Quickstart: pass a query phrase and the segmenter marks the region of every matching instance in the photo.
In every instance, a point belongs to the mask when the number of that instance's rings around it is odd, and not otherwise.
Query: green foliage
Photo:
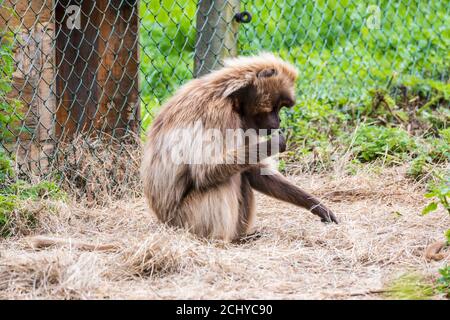
[[[31,227],[35,224],[35,216],[22,205],[24,201],[40,201],[43,199],[55,199],[64,200],[66,196],[54,182],[46,181],[42,181],[33,185],[16,177],[12,166],[12,161],[7,155],[0,146],[0,236],[6,236],[11,233],[12,223],[11,217],[17,214],[25,221],[27,225]]]
[[[450,298],[450,266],[447,266],[439,270],[439,272],[441,276],[438,280],[437,285],[437,290],[442,293],[443,293],[448,297],[446,298]]]
[[[368,125],[363,124],[358,128],[353,138],[353,153],[356,159],[362,162],[372,161],[380,157],[384,158],[388,161],[396,160],[400,158],[404,158],[412,151],[416,149],[416,144],[407,132],[399,128],[391,128]]]
[[[424,197],[434,199],[423,209],[422,213],[427,214],[438,209],[439,204],[443,206],[447,211],[450,216],[450,172],[446,172],[444,176],[440,176],[437,182],[434,182],[429,185],[429,192],[424,195],[426,196]],[[450,266],[447,266],[439,270],[441,276],[437,282],[437,290],[445,295],[450,298]],[[446,231],[445,236],[447,240],[447,246],[450,246],[450,229]]]
[[[424,196],[429,199],[433,199],[433,201],[428,204],[422,211],[423,214],[427,214],[430,212],[434,211],[438,208],[438,204],[441,204],[447,211],[450,215],[450,175],[447,171],[447,175],[444,177],[440,177],[440,179],[436,182],[431,183],[428,187],[429,191]]]
[[[414,179],[421,179],[427,175],[430,177],[434,176],[434,164],[444,164],[450,162],[450,148],[449,129],[439,130],[439,137],[427,137],[420,143],[417,151],[419,155],[411,161],[407,174]]]
[[[450,127],[445,129],[440,130],[440,136],[441,136],[443,141],[447,146],[450,145]],[[447,156],[450,157],[450,153],[448,153]],[[448,152],[449,152],[448,148],[447,151]]]
[[[450,266],[447,266],[439,270],[440,275],[435,284],[418,274],[405,274],[395,280],[387,287],[386,296],[391,299],[412,300],[425,300],[430,299],[438,293],[442,293],[446,295],[446,297],[450,298]]]
[[[7,96],[12,89],[11,82],[14,65],[12,46],[12,32],[0,31],[0,139],[1,145],[12,141],[15,132],[17,135],[17,127],[21,119],[19,110],[20,104],[18,100]]]
[[[154,114],[156,107],[172,93],[173,93],[180,84],[192,78],[194,45],[195,41],[195,16],[197,1],[192,0],[162,1],[146,0],[140,2],[141,6],[140,10],[141,16],[140,39],[141,48],[140,61],[141,65],[142,109],[143,128],[147,128]]]
[[[430,162],[435,163],[442,163],[450,161],[450,142],[446,141],[442,138],[428,138],[425,143],[425,149]]]
[[[12,164],[11,160],[7,156],[5,151],[0,146],[0,187],[5,183],[7,179],[13,175]]]
[[[243,0],[240,9],[249,10],[253,15],[252,23],[239,25],[238,53],[246,55],[266,51],[271,51],[294,64],[298,68],[300,76],[297,82],[298,105],[282,113],[282,123],[287,132],[289,146],[282,166],[283,170],[290,161],[321,158],[321,162],[332,161],[335,150],[349,150],[357,163],[383,159],[388,165],[411,160],[408,176],[418,179],[428,174],[435,164],[446,163],[449,158],[450,87],[449,78],[450,10],[440,1],[429,1],[425,6],[420,0],[413,0],[407,4],[387,1],[378,2],[323,0],[314,2],[303,0],[283,2],[272,0]],[[144,0],[141,4],[142,25],[140,31],[141,50],[142,124],[144,131],[150,124],[160,105],[182,84],[192,78],[193,60],[196,37],[195,31],[197,2],[193,0],[164,1]],[[374,16],[369,4],[376,4],[380,9],[380,29],[370,29],[366,21]]]
[[[399,124],[404,123],[409,121],[409,117],[405,110],[401,109],[397,104],[395,97],[392,97],[390,93],[383,89],[373,89],[368,92],[371,99],[371,103],[366,103],[361,113],[361,116],[366,119],[370,119],[380,124],[392,124],[394,123]]]
[[[278,164],[278,169],[280,172],[284,172],[286,169],[286,164],[285,160],[281,159],[280,160]]]
[[[21,204],[25,201],[42,201],[43,199],[64,200],[66,197],[65,193],[61,191],[57,184],[47,181],[43,181],[35,184],[31,184],[22,180],[15,179],[8,172],[8,178],[4,180],[0,189],[0,236],[6,236],[10,234],[11,224],[12,223],[11,218],[14,214],[18,214],[23,217],[27,224],[30,226],[34,225],[35,221],[34,215],[25,208]],[[10,172],[10,168],[6,169]]]
[[[416,274],[405,274],[392,282],[387,288],[386,296],[391,299],[410,300],[424,300],[429,299],[435,295],[435,290],[432,285],[421,276]]]
[[[0,234],[4,234],[3,230],[4,226],[6,226],[8,222],[8,216],[16,207],[16,197],[9,195],[1,195],[0,193]]]
[[[431,159],[425,155],[421,154],[416,158],[411,161],[407,173],[408,176],[414,179],[418,180],[424,177],[428,174],[433,170],[432,166],[430,165],[430,161]]]
[[[42,181],[36,184],[30,184],[25,181],[21,180],[17,180],[3,189],[6,194],[15,195],[21,199],[31,199],[33,200],[50,198],[56,200],[65,199],[65,194],[61,192],[60,188],[53,182],[47,181]]]
[[[323,0],[314,2],[303,0],[283,2],[272,0],[241,1],[242,8],[253,13],[252,23],[239,25],[238,53],[246,55],[263,51],[272,51],[295,64],[301,73],[297,83],[300,105],[305,105],[314,100],[316,106],[322,104],[357,120],[363,117],[379,120],[378,115],[385,121],[382,125],[409,119],[408,110],[403,110],[399,100],[403,95],[390,91],[403,85],[411,88],[411,96],[408,101],[418,97],[419,107],[428,103],[420,112],[425,122],[433,122],[434,127],[444,128],[450,112],[448,106],[449,96],[448,91],[449,63],[448,48],[450,41],[450,17],[448,8],[442,1],[428,1],[425,7],[422,1],[416,0],[405,3],[384,0],[374,3],[357,0],[349,1]],[[164,1],[144,0],[141,4],[142,25],[141,30],[141,57],[143,101],[143,112],[153,114],[155,108],[181,84],[192,78],[193,56],[196,38],[195,30],[197,1],[192,0]],[[373,16],[369,4],[376,4],[380,9],[380,29],[370,29],[367,23]],[[389,104],[371,104],[376,94],[381,94]],[[298,118],[302,123],[300,107],[296,109],[300,112],[290,115],[293,119]],[[144,116],[144,129],[151,121],[151,117]],[[393,108],[391,114],[387,107]],[[370,106],[375,107],[371,112]]]
[[[285,111],[281,115],[283,127],[287,130],[290,143],[289,149],[294,160],[298,156],[303,155],[314,150],[324,150],[328,148],[331,140],[335,139],[340,133],[347,119],[346,115],[333,108],[331,104],[323,103],[316,100],[303,101],[293,108]]]
[[[426,7],[418,0],[406,3],[384,1],[373,3],[361,1],[348,1],[326,0],[314,2],[304,0],[287,2],[281,2],[274,0],[259,0],[246,3],[242,6],[254,13],[253,23],[243,25],[239,43],[242,52],[256,52],[262,49],[283,53],[299,67],[302,75],[299,81],[300,91],[307,93],[316,93],[322,97],[334,97],[363,96],[367,89],[378,87],[396,72],[401,83],[408,74],[419,74],[424,77],[433,77],[448,76],[449,10],[441,1],[429,1]],[[371,17],[370,4],[376,4],[380,9],[380,29],[370,29],[366,22]]]

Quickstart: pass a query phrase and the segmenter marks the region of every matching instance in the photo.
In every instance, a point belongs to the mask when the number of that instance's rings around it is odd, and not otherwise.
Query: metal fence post
[[[196,26],[197,34],[195,50],[194,67],[194,76],[198,77],[211,71],[222,65],[223,59],[228,56],[235,56],[237,53],[237,38],[238,24],[234,19],[234,15],[239,12],[240,6],[240,0],[199,0],[197,11],[197,15]]]

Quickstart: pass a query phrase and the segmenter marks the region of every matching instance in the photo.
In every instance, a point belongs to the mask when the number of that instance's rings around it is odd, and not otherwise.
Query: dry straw
[[[309,212],[261,195],[257,195],[257,217],[256,228],[260,236],[241,243],[226,243],[199,239],[185,231],[173,229],[160,224],[148,210],[140,192],[139,183],[134,180],[117,188],[126,195],[121,199],[112,196],[108,187],[101,189],[101,185],[85,185],[86,189],[107,197],[70,199],[65,202],[47,200],[40,204],[44,209],[37,214],[34,228],[23,231],[19,221],[12,237],[0,240],[0,298],[13,299],[48,298],[52,299],[167,298],[261,299],[266,298],[332,298],[341,299],[364,298],[382,298],[387,284],[405,273],[414,272],[435,277],[438,268],[449,262],[449,257],[439,261],[427,261],[424,256],[426,247],[442,239],[444,231],[450,226],[448,214],[442,209],[426,216],[420,214],[426,203],[423,197],[424,190],[405,176],[405,167],[382,168],[366,166],[353,175],[346,175],[339,167],[325,175],[310,173],[289,177],[295,182],[323,199],[338,215],[341,221],[339,225],[325,225]],[[85,154],[76,175],[82,176],[94,166]],[[112,164],[103,164],[97,173],[99,181],[107,176]],[[44,240],[49,238],[65,240],[50,246]]]

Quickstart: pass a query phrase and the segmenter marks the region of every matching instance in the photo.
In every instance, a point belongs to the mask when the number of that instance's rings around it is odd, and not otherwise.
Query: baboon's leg
[[[320,201],[312,195],[304,191],[290,182],[278,172],[275,172],[271,175],[261,175],[259,169],[250,169],[244,173],[247,177],[250,184],[254,189],[274,198],[308,209],[314,214],[320,217],[325,222],[332,222],[339,223],[333,212],[320,203]]]
[[[240,175],[237,175],[228,182],[206,190],[194,190],[185,198],[178,208],[176,216],[180,217],[182,226],[198,236],[229,241],[235,239],[238,235],[239,218],[240,182]]]
[[[252,230],[253,225],[255,217],[254,193],[250,184],[245,174],[241,174],[241,197],[239,203],[239,219],[238,234],[240,237],[248,235]]]

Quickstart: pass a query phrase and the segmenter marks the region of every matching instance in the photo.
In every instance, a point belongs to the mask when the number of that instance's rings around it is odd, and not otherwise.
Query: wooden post
[[[26,127],[28,130],[15,131],[16,139],[15,144],[18,150],[13,150],[11,146],[9,151],[16,154],[19,167],[37,173],[44,173],[48,169],[49,161],[53,153],[55,141],[53,123],[56,102],[53,88],[54,76],[54,52],[53,48],[54,30],[54,24],[52,17],[53,0],[6,0],[0,6],[0,29],[11,32],[15,35],[14,59],[15,63],[12,84],[12,89],[9,96],[20,101],[21,107],[16,111],[23,116],[23,123],[20,127]]]
[[[139,23],[138,13],[139,1],[109,0],[85,0],[81,2],[73,0],[59,0],[56,5],[56,64],[57,68],[56,77],[57,110],[56,115],[56,135],[62,139],[70,139],[75,135],[82,133],[91,136],[105,137],[105,133],[119,139],[131,132],[138,133],[139,129],[140,104],[138,95],[139,61],[138,45],[139,33],[138,27]],[[70,6],[80,4],[81,21],[79,29],[71,28],[67,25],[67,18],[66,9]]]
[[[234,19],[234,15],[240,11],[240,0],[199,0],[197,12],[197,20],[196,24],[197,36],[195,49],[194,68],[194,76],[198,77],[207,73],[221,66],[224,58],[230,56],[236,56],[237,52],[237,38],[238,24]]]
[[[22,127],[27,129],[16,133],[17,138],[11,146],[7,146],[9,152],[16,153],[20,170],[42,174],[48,170],[60,140],[69,141],[78,134],[99,137],[112,136],[122,141],[131,133],[139,133],[140,126],[139,73],[139,0],[0,0],[0,30],[13,32],[16,40],[14,51],[15,68],[12,81],[13,89],[8,96],[21,101],[21,110],[17,110],[24,118]],[[81,19],[79,28],[73,28],[67,23],[70,15],[67,9],[71,6],[80,7]]]

